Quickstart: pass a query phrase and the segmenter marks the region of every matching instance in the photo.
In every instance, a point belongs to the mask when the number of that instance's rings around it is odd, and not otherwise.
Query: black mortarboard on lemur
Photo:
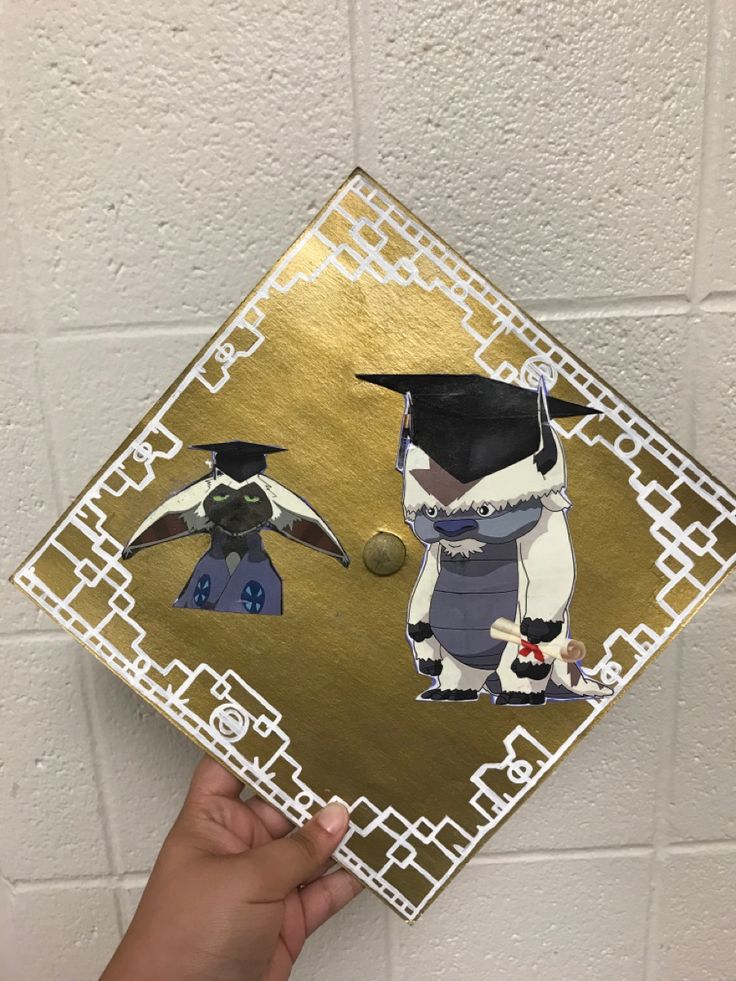
[[[191,445],[190,449],[209,451],[212,455],[213,468],[239,482],[264,471],[267,465],[266,454],[286,451],[283,447],[260,444],[235,440],[233,441]]]
[[[356,378],[405,395],[405,413],[399,469],[408,440],[426,452],[428,456],[459,481],[466,483],[496,472],[532,455],[537,468],[544,476],[557,461],[557,450],[550,424],[551,419],[597,414],[600,410],[548,396],[543,378],[536,389],[529,389],[480,375],[465,374],[357,374]]]

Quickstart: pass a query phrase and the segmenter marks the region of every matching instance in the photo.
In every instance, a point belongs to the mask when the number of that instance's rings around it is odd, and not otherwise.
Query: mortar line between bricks
[[[518,303],[542,323],[563,320],[573,321],[584,320],[684,316],[696,317],[700,313],[736,313],[736,291],[717,291],[710,294],[699,304],[690,304],[685,295],[627,296],[563,298],[565,297],[521,299]],[[118,322],[78,325],[62,328],[49,334],[48,339],[54,343],[112,337],[125,339],[138,337],[165,336],[169,334],[209,337],[221,321],[217,314],[206,320],[198,321],[163,321]],[[7,332],[8,338],[17,339],[19,332]]]
[[[353,163],[357,165],[360,161],[361,128],[360,109],[360,99],[358,90],[357,45],[357,0],[346,0],[349,48],[352,119],[352,141]]]
[[[705,855],[720,854],[729,854],[736,851],[736,839],[716,839],[709,840],[686,842],[672,842],[665,846],[665,850],[668,854],[679,855],[694,855],[701,854]]]
[[[696,308],[708,296],[712,273],[713,221],[714,198],[717,192],[719,133],[722,111],[722,70],[719,47],[724,15],[721,0],[709,0],[707,7],[707,27],[701,159],[695,217],[695,233],[690,287],[688,293],[691,302]],[[674,772],[673,753],[677,745],[679,705],[682,663],[682,643],[680,639],[674,650],[675,675],[672,687],[672,713],[666,737],[661,740],[658,755],[660,764],[655,799],[655,821],[652,859],[650,865],[650,885],[644,957],[643,981],[656,981],[658,973],[658,950],[661,927],[663,876],[668,843],[667,836],[668,810],[674,791]],[[696,447],[697,422],[694,418],[695,399],[694,382],[691,378],[688,387],[687,397],[691,446]],[[697,353],[692,330],[688,330],[687,349],[690,365]]]
[[[710,292],[699,302],[699,309],[707,313],[714,312],[732,313],[736,311],[736,291],[724,290]]]
[[[4,170],[7,182],[9,219],[14,223],[17,244],[20,260],[19,274],[22,286],[24,306],[31,328],[30,332],[19,331],[18,336],[31,339],[32,345],[31,357],[33,381],[36,388],[38,416],[48,461],[51,494],[58,509],[62,500],[57,470],[54,465],[48,400],[44,383],[42,346],[46,335],[46,321],[36,315],[35,296],[31,290],[26,267],[27,248],[24,238],[25,223],[22,219],[22,209],[15,179],[15,172],[9,157],[9,141],[3,140],[0,156],[0,165]],[[14,926],[12,919],[8,925],[13,948],[7,953],[8,960],[16,966],[19,953],[14,934]],[[9,105],[3,76],[0,77],[1,106]],[[1,112],[0,117],[3,136],[7,131],[5,113]],[[6,10],[3,3],[0,12],[4,27]],[[11,887],[10,900],[12,906],[15,902],[14,893]],[[115,910],[119,909],[119,902],[115,899]]]
[[[103,780],[103,769],[99,756],[98,748],[100,741],[101,730],[97,723],[94,712],[94,696],[91,672],[93,667],[88,658],[84,658],[80,667],[82,680],[81,693],[87,732],[90,742],[90,753],[95,792],[106,858],[111,871],[118,871],[114,846],[111,834],[109,817],[110,812]],[[52,486],[58,512],[63,510],[58,463],[50,420],[40,353],[36,351],[36,359],[40,392],[40,412],[51,476]],[[113,890],[113,903],[117,928],[119,937],[123,935],[124,918],[121,900],[117,892]],[[49,345],[48,334],[39,328],[41,341]]]
[[[688,446],[692,448],[692,452],[696,457],[698,452],[697,383],[697,378],[699,362],[699,352],[698,335],[699,325],[697,322],[688,326],[685,341],[685,352],[689,369],[685,374],[686,397],[685,402],[687,410],[687,419],[683,423],[688,439]]]
[[[651,844],[642,843],[561,849],[541,849],[524,852],[501,852],[476,856],[470,859],[469,865],[487,865],[556,860],[576,860],[594,858],[639,857],[649,854],[652,849]],[[149,870],[126,870],[128,871],[74,876],[53,876],[29,879],[1,877],[0,882],[5,883],[14,892],[53,888],[66,889],[82,886],[88,887],[105,885],[138,887],[145,884],[150,874]],[[673,842],[666,846],[667,850],[674,853],[690,854],[699,851],[711,853],[736,851],[736,839],[712,839],[699,841]],[[390,909],[386,908],[390,924],[398,921]]]
[[[4,630],[0,636],[0,646],[5,646],[11,643],[25,642],[40,640],[60,640],[63,636],[57,627],[43,628],[34,629],[30,628],[13,631]]]
[[[28,313],[32,336],[38,339],[41,330],[32,305],[28,303],[31,295],[25,261],[26,253],[23,232],[26,224],[21,220],[22,210],[19,203],[20,197],[17,191],[14,170],[10,162],[11,141],[5,138],[8,131],[5,113],[1,107],[9,105],[8,93],[5,85],[4,76],[0,76],[0,130],[3,138],[0,144],[0,165],[5,173],[8,201],[8,212],[10,221],[13,225],[20,257],[19,274],[22,284],[24,302],[23,307]],[[4,2],[0,7],[0,28],[4,28],[6,13]],[[11,336],[28,337],[26,330],[8,331]]]
[[[100,736],[102,731],[97,714],[97,703],[92,672],[94,666],[86,655],[81,666],[82,682],[82,695],[87,725],[91,740],[91,753],[93,773],[104,846],[109,868],[116,877],[120,872],[120,863],[110,821],[112,810],[108,797],[105,775],[105,770],[98,748],[101,744]],[[125,919],[123,913],[121,900],[117,891],[113,889],[113,900],[119,937],[123,936]]]
[[[32,360],[34,379],[37,391],[38,409],[44,443],[46,447],[52,493],[57,508],[61,510],[61,487],[52,452],[52,436],[50,426],[49,406],[44,381],[42,353],[44,341],[47,333],[46,320],[36,315],[34,303],[29,300],[33,296],[26,271],[26,258],[27,252],[24,240],[25,223],[22,219],[22,211],[14,175],[14,170],[7,155],[8,142],[4,140],[0,161],[5,173],[7,182],[10,218],[14,223],[20,260],[20,276],[23,286],[24,304],[31,326],[30,335],[33,341]],[[2,94],[2,105],[8,105],[4,82],[0,78],[0,87]],[[0,116],[3,134],[7,131],[5,113]],[[24,331],[19,331],[19,336],[27,338],[28,334]]]
[[[16,913],[15,900],[10,883],[0,873],[0,975],[6,977],[20,977],[19,967],[17,961],[17,948],[15,932],[16,920]]]
[[[182,333],[210,335],[225,318],[213,313],[211,317],[196,319],[161,320],[118,322],[78,325],[59,328],[49,336],[54,340],[63,340],[70,337],[75,338],[82,337],[89,339],[104,336],[146,336],[152,333]]]
[[[670,715],[667,726],[661,734],[657,757],[658,761],[650,868],[649,885],[643,964],[643,981],[656,981],[658,971],[657,956],[660,928],[664,863],[668,842],[667,830],[668,824],[668,807],[671,800],[674,783],[673,753],[677,744],[678,726],[678,709],[683,642],[679,637],[673,644],[671,657],[674,663],[674,678],[670,684],[671,690],[667,692],[670,705]]]
[[[399,952],[399,941],[398,930],[401,925],[393,911],[386,906],[383,911],[385,927],[385,952],[387,969],[386,974],[388,981],[398,981],[398,973],[400,957]]]
[[[721,39],[725,34],[728,19],[726,6],[731,0],[707,0],[707,36],[699,181],[695,217],[695,232],[689,297],[695,303],[699,303],[709,295],[709,288],[712,281],[712,264],[715,233],[715,217],[720,169],[720,151],[722,147],[723,111],[725,92],[724,64]]]
[[[518,299],[519,305],[541,321],[553,320],[600,319],[611,317],[637,317],[672,316],[687,314],[690,310],[690,302],[685,294],[627,295],[564,297],[535,297]]]
[[[149,872],[128,872],[115,875],[95,875],[71,877],[7,881],[11,894],[24,894],[36,892],[67,891],[79,889],[108,888],[113,890],[119,888],[139,888],[145,886],[149,876]]]
[[[550,861],[575,861],[593,858],[628,857],[644,856],[650,854],[652,849],[651,844],[624,845],[597,846],[562,849],[542,849],[524,852],[500,852],[478,855],[470,859],[469,864],[476,866],[506,864],[527,864]]]
[[[377,144],[374,129],[374,119],[375,103],[371,79],[369,54],[371,34],[366,0],[346,0],[347,8],[353,124],[353,151],[354,163],[373,173],[378,168],[378,156],[375,150]]]

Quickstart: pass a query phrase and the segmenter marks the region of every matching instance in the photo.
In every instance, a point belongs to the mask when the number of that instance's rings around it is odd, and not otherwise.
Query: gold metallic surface
[[[165,415],[165,424],[185,445],[234,439],[282,445],[289,451],[270,460],[268,473],[311,503],[326,519],[352,558],[350,568],[272,533],[263,540],[284,584],[284,616],[257,617],[175,609],[171,606],[208,542],[194,536],[141,551],[129,561],[136,615],[157,662],[196,668],[203,659],[221,674],[231,667],[279,711],[305,782],[322,798],[368,799],[378,808],[394,807],[412,822],[423,816],[435,824],[449,814],[463,829],[478,826],[470,778],[483,764],[505,758],[504,739],[517,723],[554,754],[591,712],[587,702],[558,702],[536,709],[490,706],[488,699],[443,706],[416,700],[427,681],[416,674],[405,637],[407,605],[424,553],[403,522],[401,478],[394,467],[401,412],[395,398],[354,378],[356,372],[465,372],[508,364],[521,368],[531,352],[515,334],[502,334],[479,354],[479,345],[499,324],[483,306],[473,305],[468,329],[464,310],[451,298],[451,276],[433,290],[363,274],[355,282],[325,262],[326,246],[306,232],[289,251],[283,291],[273,290],[259,300],[264,341],[253,355],[233,362],[228,382],[215,396],[201,384],[187,386]],[[643,623],[659,636],[672,622],[656,599],[669,580],[657,564],[663,548],[650,534],[651,520],[637,502],[629,466],[601,443],[566,442],[572,534],[579,573],[571,614],[572,632],[586,642],[589,666],[601,657],[604,642],[617,628],[629,633]],[[144,517],[168,495],[202,473],[202,456],[184,449],[170,459],[156,461],[156,479],[139,493],[103,493],[97,505],[108,513],[107,531],[123,543]],[[360,558],[379,528],[405,544],[405,558],[393,574],[373,574]],[[46,548],[35,563],[35,574],[61,598],[78,582],[66,556],[56,548]],[[97,624],[109,611],[110,585],[103,582],[80,591],[73,605],[89,624]],[[712,523],[712,506],[683,487],[676,490],[680,526]],[[427,894],[427,880],[410,867],[390,870],[391,883],[415,904]],[[384,867],[388,841],[380,831],[350,845],[374,870]],[[636,458],[642,481],[671,486],[673,474],[651,453],[643,449]],[[104,626],[104,638],[129,659],[135,635],[119,616]],[[326,224],[325,236],[356,249],[347,220],[335,213]],[[384,258],[392,263],[411,252],[402,237],[385,226]],[[736,528],[723,521],[716,545],[724,558],[736,552]],[[711,556],[689,552],[694,576],[706,581],[716,573]],[[69,552],[83,556],[90,543],[71,527],[60,536]],[[446,856],[429,850],[421,862],[439,879],[450,869]],[[499,797],[518,791],[503,770],[485,779]],[[190,707],[206,716],[210,691],[205,685],[191,690]],[[613,440],[621,433],[609,417],[601,417],[587,429]],[[613,651],[624,673],[636,663],[635,651],[623,641]],[[693,596],[686,582],[668,597],[672,606],[685,611]],[[579,393],[561,376],[554,396],[579,400]],[[291,775],[275,767],[276,779],[289,795]],[[361,201],[344,205],[352,215],[361,215]]]
[[[363,549],[363,561],[368,570],[376,575],[383,576],[394,575],[403,565],[406,558],[406,547],[401,539],[396,534],[385,532],[378,532],[369,539]]]

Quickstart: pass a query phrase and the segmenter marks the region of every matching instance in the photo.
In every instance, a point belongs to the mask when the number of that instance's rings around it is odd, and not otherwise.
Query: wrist
[[[552,641],[560,634],[563,624],[562,620],[547,620],[540,618],[534,618],[526,616],[522,620],[520,625],[521,633],[530,641],[535,644],[544,643]]]

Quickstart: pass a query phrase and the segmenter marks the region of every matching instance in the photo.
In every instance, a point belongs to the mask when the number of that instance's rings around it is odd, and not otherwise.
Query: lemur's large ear
[[[335,557],[345,566],[349,565],[349,557],[337,538],[327,524],[311,506],[287,488],[271,478],[261,474],[258,478],[259,483],[265,488],[273,509],[273,514],[269,522],[270,526],[284,536],[321,552]]]
[[[547,401],[546,383],[540,371],[537,394],[537,410],[540,439],[539,448],[533,458],[537,470],[544,476],[552,469],[557,461],[557,448],[552,430]]]
[[[211,485],[211,480],[208,475],[180,490],[152,511],[137,529],[123,550],[122,557],[127,560],[136,552],[144,548],[206,530],[207,521],[202,504]]]

